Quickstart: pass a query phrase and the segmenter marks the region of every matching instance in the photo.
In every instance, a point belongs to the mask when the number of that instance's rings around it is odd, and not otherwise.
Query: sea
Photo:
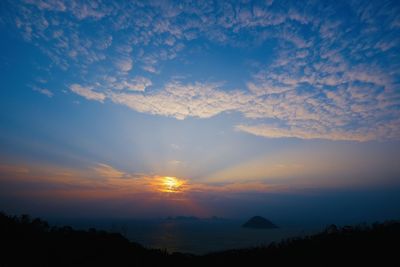
[[[131,241],[138,243],[148,248],[153,248],[165,250],[171,253],[175,252],[196,254],[199,255],[220,251],[245,248],[268,245],[273,242],[279,242],[285,239],[299,237],[314,234],[324,229],[321,225],[306,226],[286,225],[279,225],[279,228],[273,229],[251,229],[242,227],[243,221],[230,219],[192,219],[165,219],[143,220],[102,220],[70,221],[66,223],[77,229],[85,229],[94,228],[107,231],[120,233]]]

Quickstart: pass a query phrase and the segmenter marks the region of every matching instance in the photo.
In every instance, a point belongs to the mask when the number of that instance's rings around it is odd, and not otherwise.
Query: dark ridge
[[[254,216],[241,226],[245,228],[262,229],[271,229],[278,228],[278,226],[277,226],[267,219],[263,217],[259,216]]]
[[[23,266],[146,266],[248,266],[256,263],[268,266],[291,266],[295,265],[316,266],[371,266],[391,266],[398,261],[398,246],[400,238],[400,221],[388,221],[384,223],[376,223],[372,225],[347,226],[340,228],[334,225],[329,226],[326,230],[318,234],[306,237],[289,239],[266,246],[212,253],[200,256],[180,253],[169,253],[164,250],[146,248],[136,243],[131,242],[119,234],[91,229],[87,231],[75,230],[69,226],[59,227],[52,227],[46,222],[37,218],[32,220],[28,215],[16,216],[10,216],[0,213],[0,267]]]

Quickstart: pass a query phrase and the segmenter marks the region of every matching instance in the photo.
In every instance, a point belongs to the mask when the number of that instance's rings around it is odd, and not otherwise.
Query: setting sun
[[[184,183],[185,185],[185,180],[181,180],[175,177],[170,177],[166,176],[162,178],[162,186],[161,191],[164,192],[174,193],[178,192],[182,192],[183,188]]]

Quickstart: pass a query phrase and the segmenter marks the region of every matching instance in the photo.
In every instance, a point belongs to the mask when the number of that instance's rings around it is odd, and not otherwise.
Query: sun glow
[[[185,181],[177,178],[175,177],[170,177],[166,176],[162,178],[162,182],[161,191],[164,192],[173,193],[182,192],[184,188]]]

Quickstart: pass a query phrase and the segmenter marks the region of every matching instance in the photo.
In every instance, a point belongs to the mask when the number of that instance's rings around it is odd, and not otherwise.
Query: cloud
[[[88,99],[102,102],[107,98],[115,103],[125,105],[138,112],[171,117],[182,120],[188,117],[208,118],[223,113],[233,112],[243,116],[234,129],[269,138],[288,137],[345,140],[399,139],[400,96],[399,85],[400,70],[397,64],[400,60],[398,31],[400,6],[394,1],[389,1],[383,6],[376,2],[350,2],[328,5],[313,1],[276,3],[270,0],[269,5],[221,2],[216,3],[202,2],[188,4],[175,2],[161,3],[147,3],[125,2],[112,4],[97,2],[29,0],[10,6],[9,10],[16,10],[10,15],[12,26],[20,32],[23,39],[38,48],[56,65],[76,79],[70,87],[71,91]],[[265,45],[273,47],[268,61],[255,59],[257,66],[239,71],[244,74],[224,83],[206,82],[208,77],[177,82],[166,78],[172,70],[182,76],[201,77],[201,73],[192,73],[190,67],[196,57],[200,57],[214,47],[227,48],[238,61],[249,61],[239,51],[241,47],[261,48]],[[212,81],[226,81],[224,68],[212,75]],[[355,16],[349,16],[343,13],[346,8]],[[151,79],[142,76],[143,69]],[[81,27],[95,23],[97,27]],[[232,81],[236,86],[228,88]]]
[[[151,174],[142,174],[128,173],[118,170],[108,164],[98,163],[83,169],[75,168],[68,168],[51,165],[23,165],[19,164],[9,165],[0,165],[0,184],[13,187],[12,194],[19,196],[23,195],[26,197],[47,197],[52,196],[56,199],[65,199],[69,201],[78,199],[83,200],[91,199],[94,200],[131,200],[135,199],[140,202],[153,201],[157,200],[162,201],[173,201],[192,200],[197,197],[197,193],[202,192],[207,194],[216,196],[222,192],[238,193],[243,192],[264,192],[273,188],[260,182],[227,182],[215,184],[197,182],[186,179],[176,178],[179,183],[179,188],[172,190],[166,182],[166,176]]]
[[[339,131],[335,129],[328,131],[323,128],[321,132],[315,129],[310,129],[303,127],[295,127],[287,128],[277,127],[270,125],[262,124],[260,125],[236,125],[235,128],[236,130],[248,133],[259,136],[270,138],[289,138],[312,139],[321,139],[336,140],[359,141],[366,141],[375,139],[376,137],[373,133],[358,131],[360,132],[344,131]]]
[[[121,178],[127,175],[123,172],[116,169],[109,165],[101,163],[99,163],[93,167],[93,170],[99,175],[103,177],[110,178]]]
[[[65,7],[64,1],[58,0],[25,0],[25,3],[36,5],[39,9],[44,10],[61,11],[65,11],[66,9],[66,5]]]
[[[4,165],[0,165],[0,190],[4,196],[11,196],[15,199],[27,198],[36,200],[40,198],[49,199],[53,201],[78,201],[82,203],[88,200],[101,201],[125,201],[129,203],[148,203],[150,208],[158,202],[174,201],[196,201],[204,199],[224,198],[228,193],[230,198],[234,198],[246,193],[265,193],[307,188],[335,188],[347,186],[383,185],[381,167],[385,166],[386,173],[399,173],[399,165],[394,161],[388,161],[380,155],[387,154],[387,150],[379,150],[372,153],[367,153],[367,157],[357,157],[358,153],[346,145],[341,146],[341,150],[330,149],[337,144],[325,144],[332,153],[328,154],[321,150],[310,147],[304,147],[299,150],[283,151],[279,154],[264,156],[229,166],[208,175],[200,180],[193,180],[178,176],[179,186],[171,189],[166,176],[161,174],[131,173],[119,170],[107,163],[97,163],[81,168],[63,167],[51,164],[29,165],[16,163]],[[247,181],[243,181],[243,176],[248,177]],[[342,173],[352,173],[350,177]],[[337,166],[344,167],[339,170]],[[336,179],[330,179],[333,175]]]
[[[153,66],[150,65],[146,65],[142,67],[142,69],[150,73],[158,73],[157,69]]]
[[[117,79],[115,79],[110,82],[110,86],[113,89],[123,90],[124,89],[131,91],[138,91],[143,92],[149,87],[152,85],[152,81],[147,78],[140,76],[138,76],[130,80],[124,79],[120,81],[117,81]]]
[[[109,96],[113,102],[125,105],[137,111],[158,115],[173,117],[180,120],[190,117],[208,118],[216,115],[222,112],[239,109],[241,105],[245,103],[247,99],[246,95],[239,91],[228,93],[218,89],[218,84],[205,84],[197,83],[184,85],[177,82],[170,82],[162,90],[154,93],[142,94],[132,94],[112,92]]]
[[[152,86],[152,81],[149,79],[142,76],[136,76],[135,78],[131,78],[124,76],[105,76],[103,78],[105,82],[107,87],[113,90],[120,91],[124,90],[129,91],[131,91],[144,92],[148,87]]]
[[[95,2],[81,2],[71,1],[70,5],[70,9],[75,16],[80,20],[86,19],[87,18],[100,19],[107,15],[111,10],[111,9],[104,5],[101,5]]]
[[[106,97],[105,94],[98,92],[93,91],[92,88],[93,87],[84,87],[78,84],[72,84],[69,88],[71,91],[89,100],[93,100],[97,101],[102,102],[104,101]]]
[[[44,95],[45,95],[50,98],[53,97],[54,93],[49,90],[44,88],[33,87],[33,90],[38,92]]]
[[[133,65],[132,59],[128,58],[124,58],[126,59],[121,59],[116,62],[117,67],[123,72],[128,72],[132,69]]]
[[[321,139],[363,141],[392,138],[398,138],[396,129],[398,122],[395,118],[387,119],[387,111],[383,108],[390,104],[387,94],[381,87],[384,78],[377,73],[364,77],[362,72],[351,81],[352,74],[348,74],[340,83],[341,87],[337,90],[323,90],[317,89],[325,86],[325,81],[302,76],[298,80],[290,78],[285,74],[272,76],[268,80],[256,81],[248,84],[249,91],[237,90],[226,91],[221,88],[221,84],[215,83],[190,83],[186,84],[176,81],[169,82],[161,90],[145,91],[140,91],[135,83],[131,84],[137,90],[132,92],[121,92],[122,89],[130,90],[126,82],[119,82],[115,79],[109,78],[109,82],[115,85],[114,90],[108,90],[101,99],[92,99],[102,101],[107,97],[115,103],[125,105],[138,112],[171,117],[182,120],[188,117],[209,118],[222,113],[236,112],[241,114],[248,119],[247,123],[237,125],[234,129],[248,133],[269,138],[292,137],[307,139]],[[252,120],[276,120],[275,124],[267,123],[257,124]],[[303,91],[298,89],[300,85],[306,84],[314,90]],[[144,89],[145,80],[135,79]],[[370,127],[373,122],[376,127]],[[390,111],[395,113],[400,111]]]

